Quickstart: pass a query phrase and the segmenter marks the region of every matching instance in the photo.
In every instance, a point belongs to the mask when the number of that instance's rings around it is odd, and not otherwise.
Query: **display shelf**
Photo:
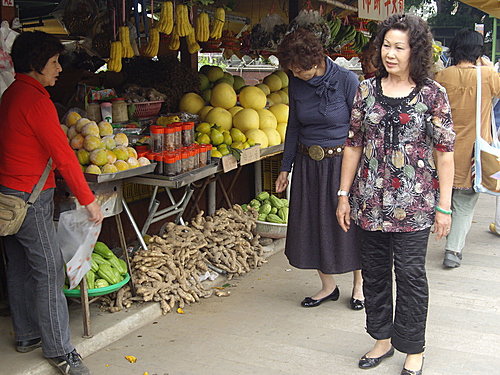
[[[156,166],[156,163],[151,163],[151,164],[118,172],[114,173],[96,174],[84,173],[85,178],[87,182],[98,183],[120,180],[125,179],[139,175],[146,174],[153,172]]]

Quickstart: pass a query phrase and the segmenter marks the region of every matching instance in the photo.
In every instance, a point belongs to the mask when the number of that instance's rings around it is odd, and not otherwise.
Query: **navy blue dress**
[[[348,136],[351,107],[359,82],[355,74],[337,65],[327,56],[325,75],[304,81],[294,77],[290,79],[289,93],[290,99],[290,112],[281,171],[290,171],[293,165],[293,172],[291,184],[290,210],[285,253],[291,265],[303,269],[316,269],[328,274],[338,274],[360,269],[359,248],[354,226],[346,233],[339,226],[336,218],[337,192],[339,188],[342,157],[338,156],[316,161],[298,151],[298,143],[306,146],[317,145],[328,147],[343,145]]]

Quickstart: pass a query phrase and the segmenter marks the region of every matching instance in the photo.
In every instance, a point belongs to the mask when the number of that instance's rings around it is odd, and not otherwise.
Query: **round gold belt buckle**
[[[321,146],[317,145],[313,145],[308,148],[308,153],[310,157],[314,160],[319,161],[323,159],[324,159],[325,155],[324,149]]]

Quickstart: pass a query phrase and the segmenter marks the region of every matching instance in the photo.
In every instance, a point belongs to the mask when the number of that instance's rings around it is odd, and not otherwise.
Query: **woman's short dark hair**
[[[23,32],[14,41],[11,52],[11,56],[14,64],[15,73],[28,73],[32,71],[41,72],[50,58],[64,51],[64,46],[55,36],[39,31],[35,31],[31,32]]]
[[[475,64],[477,59],[484,54],[484,42],[483,37],[480,33],[469,28],[463,28],[454,37],[449,47],[450,48],[449,53],[452,59],[452,63],[455,65],[461,62],[469,62]]]
[[[313,32],[303,28],[297,28],[296,30],[286,35],[280,44],[277,52],[280,64],[286,71],[293,67],[303,70],[309,70],[313,68],[313,66],[323,63],[325,56],[323,50],[323,46],[321,42]]]
[[[421,87],[430,75],[430,71],[433,63],[432,50],[432,35],[427,23],[421,17],[410,14],[395,14],[386,19],[380,26],[374,43],[377,51],[374,61],[378,71],[378,75],[382,77],[387,77],[388,73],[383,64],[380,53],[386,33],[390,30],[398,30],[407,32],[411,49],[410,62],[410,76],[417,86]]]

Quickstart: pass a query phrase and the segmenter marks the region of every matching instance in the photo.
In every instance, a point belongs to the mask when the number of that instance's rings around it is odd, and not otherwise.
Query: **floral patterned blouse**
[[[351,115],[350,136],[346,142],[346,146],[356,147],[363,146],[363,153],[351,191],[351,214],[355,223],[363,229],[369,231],[398,232],[410,232],[426,229],[433,224],[436,204],[439,200],[439,183],[433,156],[433,148],[444,153],[453,151],[455,138],[450,107],[445,89],[434,81],[428,79],[420,89],[415,89],[405,98],[392,98],[383,96],[380,79],[372,78],[362,82],[355,97]]]

